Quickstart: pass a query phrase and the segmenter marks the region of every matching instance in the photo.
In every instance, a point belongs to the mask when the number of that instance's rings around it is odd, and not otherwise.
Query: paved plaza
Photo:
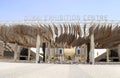
[[[0,78],[120,78],[120,65],[93,65],[77,64],[43,64],[27,63],[8,63],[0,62]]]

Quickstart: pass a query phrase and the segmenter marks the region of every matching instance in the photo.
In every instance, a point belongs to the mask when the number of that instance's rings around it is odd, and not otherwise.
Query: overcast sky
[[[43,16],[50,15],[54,16],[59,15],[78,15],[82,16],[87,15],[95,15],[93,16],[100,15],[107,15],[108,19],[119,20],[120,18],[120,9],[119,11],[120,5],[120,1],[118,0],[0,0],[0,20],[20,20],[24,19],[25,16],[31,17],[36,16],[40,17]]]

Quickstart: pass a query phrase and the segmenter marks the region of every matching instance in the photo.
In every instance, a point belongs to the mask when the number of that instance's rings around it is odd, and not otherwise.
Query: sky
[[[0,20],[24,20],[26,16],[27,17],[36,17],[53,16],[57,16],[62,15],[64,16],[69,15],[73,16],[71,15],[79,15],[81,18],[85,16],[86,15],[91,15],[95,17],[95,19],[97,15],[100,15],[107,16],[107,19],[110,20],[119,20],[120,18],[120,11],[119,9],[120,5],[120,1],[118,0],[0,0]]]

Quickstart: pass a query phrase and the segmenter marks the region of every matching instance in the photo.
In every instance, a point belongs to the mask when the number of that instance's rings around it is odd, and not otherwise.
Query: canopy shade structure
[[[94,33],[95,45],[96,48],[109,48],[116,47],[119,43],[120,45],[120,29],[119,24],[115,24],[109,23],[110,24],[104,23],[100,23],[92,22],[92,23],[87,25],[87,23],[84,23],[81,27],[81,24],[77,23],[66,23],[54,24],[56,23],[48,24],[37,23],[35,24],[25,24],[21,23],[15,24],[1,24],[0,27],[0,40],[6,43],[18,43],[16,44],[21,45],[27,47],[36,47],[36,43],[37,35],[40,35],[40,37],[43,42],[50,43],[50,46],[53,47],[63,47],[70,48],[68,47],[82,46],[80,45],[90,43],[90,36],[92,32]]]
[[[89,30],[90,35],[93,30],[94,34],[94,37],[95,41],[94,41],[96,46],[94,47],[99,48],[112,48],[117,47],[120,43],[120,26],[118,24],[114,25],[110,24],[97,24],[95,25],[90,27]]]

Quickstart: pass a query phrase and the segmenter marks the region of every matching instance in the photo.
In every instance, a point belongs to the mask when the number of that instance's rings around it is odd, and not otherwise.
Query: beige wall
[[[66,48],[62,51],[64,51],[64,55],[67,56],[73,56],[75,53],[75,48],[72,48],[68,49],[70,48]]]

